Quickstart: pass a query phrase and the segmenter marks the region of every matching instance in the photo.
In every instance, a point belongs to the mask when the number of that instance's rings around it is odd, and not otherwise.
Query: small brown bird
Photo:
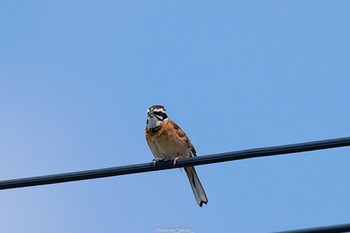
[[[173,121],[167,117],[165,108],[161,105],[154,105],[148,109],[147,113],[146,134],[146,140],[156,160],[156,161],[169,160],[174,160],[174,165],[179,158],[196,157],[196,151],[194,147],[184,131]],[[208,204],[208,199],[194,167],[190,166],[191,167],[184,167],[186,173],[196,200],[200,207],[204,204]]]

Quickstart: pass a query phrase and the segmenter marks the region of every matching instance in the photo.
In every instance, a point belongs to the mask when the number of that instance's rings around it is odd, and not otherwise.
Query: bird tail
[[[208,199],[205,192],[203,187],[201,183],[194,167],[184,167],[184,169],[187,175],[193,192],[196,200],[200,207],[202,207],[203,203],[206,204],[208,203]]]

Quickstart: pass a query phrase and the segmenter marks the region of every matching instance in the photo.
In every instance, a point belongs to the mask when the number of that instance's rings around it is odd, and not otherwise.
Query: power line
[[[131,174],[176,168],[187,166],[203,165],[206,164],[253,158],[278,155],[318,150],[334,148],[339,147],[350,146],[350,136],[341,138],[301,143],[270,147],[266,147],[215,154],[208,155],[183,159],[178,159],[176,166],[173,165],[172,161],[166,161],[155,164],[151,163],[146,163],[130,165],[99,169],[74,172],[65,173],[50,175],[24,178],[0,181],[0,190],[42,185],[92,179]]]
[[[350,232],[350,224],[343,224],[339,225],[335,225],[319,227],[312,228],[308,228],[297,230],[286,231],[278,232],[276,233],[337,233]]]

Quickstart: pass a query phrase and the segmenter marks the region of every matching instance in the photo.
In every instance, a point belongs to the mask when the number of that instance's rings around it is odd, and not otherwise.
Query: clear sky
[[[200,155],[244,149],[350,136],[350,1],[299,0],[235,1],[185,1],[181,0],[119,1],[42,1],[4,1],[0,3],[0,180],[149,162],[153,159],[144,137],[147,108],[154,104],[164,104],[168,111],[168,115],[186,131]],[[175,229],[190,232],[267,232],[344,223],[350,222],[350,148],[328,150],[199,166],[197,171],[209,198],[209,204],[200,209],[196,204],[186,175],[179,169],[44,186],[0,191],[1,231],[9,233],[116,232],[169,232]]]

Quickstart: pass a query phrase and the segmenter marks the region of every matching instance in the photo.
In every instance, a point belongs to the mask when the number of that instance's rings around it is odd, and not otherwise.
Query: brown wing
[[[174,121],[170,120],[169,122],[175,130],[179,138],[185,142],[186,144],[187,149],[190,149],[191,153],[192,156],[195,157],[197,156],[196,151],[193,145],[190,140],[186,134]]]

